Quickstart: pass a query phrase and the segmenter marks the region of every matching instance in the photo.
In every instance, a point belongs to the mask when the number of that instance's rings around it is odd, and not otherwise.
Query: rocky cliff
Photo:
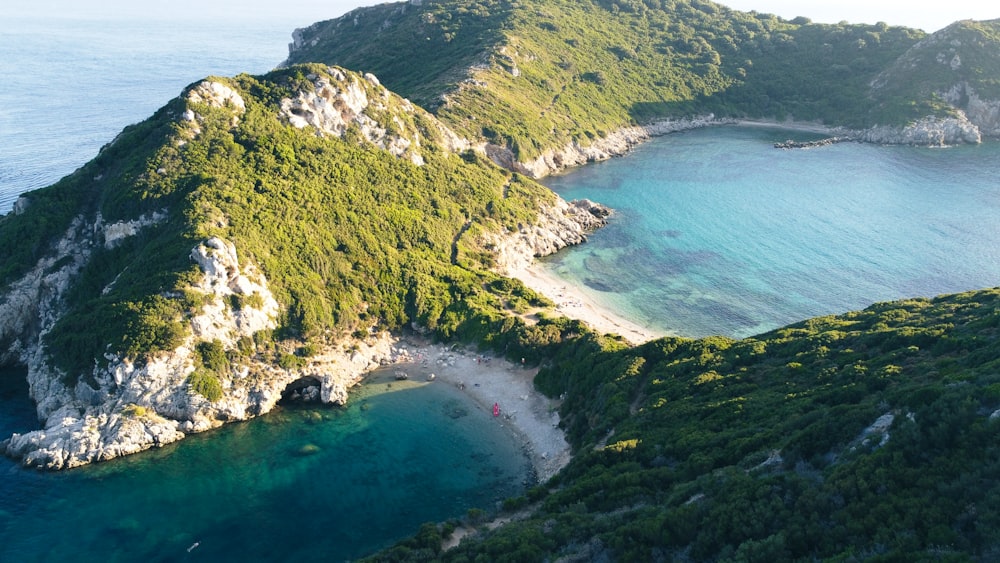
[[[871,96],[876,104],[893,111],[898,104],[905,103],[911,108],[916,107],[928,115],[901,127],[876,126],[864,132],[860,138],[874,142],[899,144],[944,145],[981,142],[982,138],[1000,136],[1000,93],[995,78],[1000,71],[1000,61],[996,56],[1000,44],[999,38],[1000,20],[979,22],[967,20],[955,23],[924,38],[915,44],[871,82]]]
[[[4,294],[0,324],[4,336],[17,342],[6,351],[8,358],[27,364],[30,389],[43,429],[13,436],[3,443],[7,454],[21,459],[25,465],[51,469],[62,469],[133,453],[179,440],[187,434],[211,429],[229,421],[242,420],[270,411],[290,386],[317,386],[324,402],[340,404],[347,400],[347,389],[374,367],[394,360],[393,339],[387,334],[375,334],[367,338],[332,342],[295,369],[284,369],[259,357],[232,364],[222,376],[222,397],[210,400],[192,388],[191,377],[197,366],[197,344],[203,342],[220,342],[227,350],[236,347],[240,338],[274,328],[279,306],[267,286],[267,281],[253,264],[240,261],[232,244],[214,237],[192,248],[191,257],[204,275],[189,290],[203,295],[201,310],[189,319],[190,335],[181,346],[140,363],[115,355],[106,356],[106,366],[96,366],[90,375],[69,386],[64,374],[50,364],[41,339],[63,312],[60,305],[63,294],[71,288],[74,273],[107,231],[120,236],[121,226],[93,224],[80,220],[39,265]],[[250,297],[235,311],[232,296]]]
[[[712,114],[694,118],[658,121],[647,125],[623,127],[586,145],[575,142],[570,143],[559,149],[548,149],[538,157],[524,161],[517,161],[512,151],[506,147],[490,144],[482,144],[480,149],[499,165],[537,179],[576,166],[604,160],[625,154],[637,145],[656,136],[714,125],[719,125],[736,122],[730,119],[716,119]]]
[[[530,264],[534,259],[552,254],[563,248],[585,242],[589,233],[605,225],[611,213],[610,209],[600,204],[587,200],[575,200],[569,203],[559,197],[554,203],[542,206],[539,211],[539,220],[537,224],[527,225],[521,224],[517,230],[500,233],[495,233],[484,236],[484,247],[493,251],[495,258],[495,270],[503,275],[512,276]]]
[[[279,306],[267,288],[267,281],[253,264],[240,261],[232,244],[214,237],[193,248],[190,256],[204,274],[200,282],[190,289],[206,296],[201,313],[190,319],[191,336],[179,347],[140,364],[112,355],[105,367],[95,367],[88,383],[82,379],[73,387],[64,383],[63,375],[46,360],[40,337],[60,315],[59,296],[70,288],[75,261],[58,271],[43,274],[62,257],[85,260],[98,228],[78,228],[59,243],[57,251],[4,295],[0,323],[5,337],[16,336],[18,342],[5,353],[18,356],[28,367],[28,380],[43,429],[14,435],[2,443],[6,454],[21,460],[25,465],[48,469],[64,469],[134,453],[180,440],[185,436],[270,412],[283,397],[293,392],[331,404],[345,404],[349,389],[374,368],[408,358],[396,345],[398,339],[387,332],[329,342],[294,368],[281,367],[259,356],[231,365],[222,376],[222,397],[210,400],[193,389],[190,378],[197,368],[197,343],[215,341],[232,350],[240,339],[274,327]],[[608,210],[591,202],[558,202],[543,209],[537,224],[523,227],[520,231],[491,237],[503,270],[585,240],[585,233],[602,225]],[[256,305],[232,309],[233,296],[257,296]]]

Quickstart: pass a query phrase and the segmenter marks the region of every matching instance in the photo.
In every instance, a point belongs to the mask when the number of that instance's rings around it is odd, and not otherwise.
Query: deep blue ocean
[[[965,291],[1000,285],[1000,143],[948,148],[889,147],[847,143],[805,150],[776,150],[772,143],[790,138],[809,139],[816,135],[762,127],[719,127],[660,137],[621,158],[579,168],[543,182],[567,199],[590,198],[617,210],[609,226],[593,234],[587,243],[543,260],[546,267],[629,319],[667,333],[696,337],[716,334],[744,338],[811,317],[857,310],[879,301]]]

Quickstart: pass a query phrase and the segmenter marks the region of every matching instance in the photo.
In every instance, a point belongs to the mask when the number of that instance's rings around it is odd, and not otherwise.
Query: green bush
[[[188,383],[192,390],[205,398],[211,402],[215,402],[222,398],[223,394],[222,383],[217,375],[205,369],[197,369],[188,377]]]

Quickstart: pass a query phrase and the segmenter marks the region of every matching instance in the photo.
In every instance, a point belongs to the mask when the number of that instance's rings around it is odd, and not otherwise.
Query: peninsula
[[[308,389],[324,403],[343,404],[351,386],[376,366],[408,360],[398,344],[405,335],[469,344],[524,365],[537,391],[560,402],[558,418],[539,408],[523,424],[548,425],[534,460],[545,482],[505,504],[511,524],[473,535],[442,553],[446,526],[435,526],[379,556],[401,560],[511,558],[526,560],[771,560],[863,557],[989,559],[997,553],[1000,483],[994,452],[1000,403],[995,372],[1000,298],[995,290],[875,305],[865,311],[814,319],[739,342],[722,336],[693,340],[654,334],[603,314],[609,327],[570,318],[567,307],[526,274],[533,259],[583,241],[614,211],[589,201],[565,202],[533,180],[549,173],[620,154],[654,135],[743,120],[806,123],[854,141],[932,145],[977,143],[1000,134],[1000,22],[958,22],[934,34],[886,25],[826,25],[742,12],[705,0],[414,0],[365,8],[295,31],[287,63],[264,76],[207,77],[107,144],[95,159],[50,187],[24,194],[0,223],[0,364],[23,364],[43,428],[3,440],[3,451],[31,467],[64,469],[138,452],[269,411],[287,394]]]

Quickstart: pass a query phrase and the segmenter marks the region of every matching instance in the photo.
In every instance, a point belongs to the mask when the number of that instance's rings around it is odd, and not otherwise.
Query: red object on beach
[[[500,409],[498,403],[495,403],[493,407],[493,414],[496,418],[500,413]]]

